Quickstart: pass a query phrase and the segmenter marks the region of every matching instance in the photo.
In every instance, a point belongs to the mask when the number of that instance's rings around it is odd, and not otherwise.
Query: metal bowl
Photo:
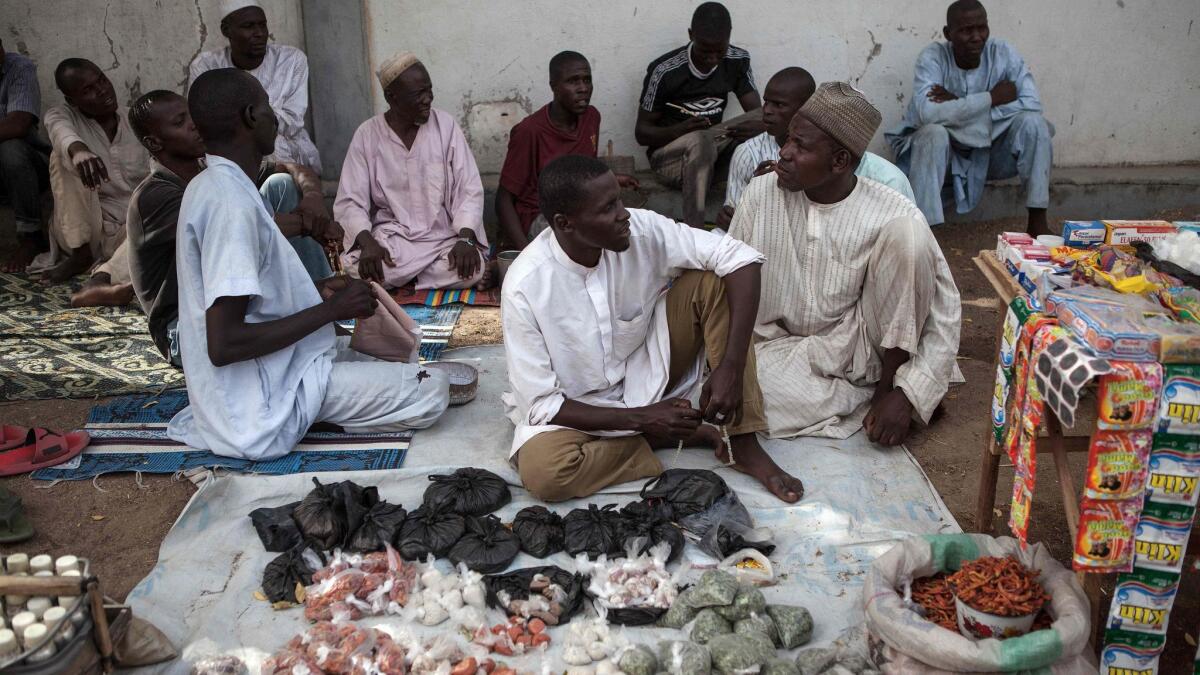
[[[478,370],[473,366],[466,363],[450,361],[439,361],[422,364],[424,367],[443,371],[447,374],[450,384],[449,389],[450,405],[455,406],[466,404],[476,397],[478,386]]]

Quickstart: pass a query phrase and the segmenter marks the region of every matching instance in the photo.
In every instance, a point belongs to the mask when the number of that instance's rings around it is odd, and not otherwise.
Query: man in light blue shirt
[[[1026,192],[1030,234],[1049,234],[1046,210],[1048,205],[1053,128],[1043,117],[1042,106],[1034,78],[1016,49],[1003,40],[990,38],[986,9],[978,0],[956,0],[947,10],[947,24],[942,31],[948,42],[928,45],[919,56],[915,68],[913,93],[902,124],[885,135],[914,188],[917,204],[931,225],[944,223],[943,198],[953,197],[959,213],[968,213],[978,205],[987,181],[1019,176]]]
[[[47,247],[41,223],[41,193],[49,187],[47,145],[36,136],[41,111],[40,92],[35,63],[17,52],[4,52],[4,45],[0,42],[0,195],[4,195],[14,212],[18,246],[0,262],[0,272],[22,273],[37,254]]]
[[[763,95],[763,120],[767,127],[767,131],[747,141],[735,150],[730,163],[725,204],[718,216],[718,225],[727,228],[743,192],[752,178],[770,172],[779,158],[781,146],[786,139],[789,124],[796,113],[812,95],[816,88],[815,80],[804,68],[790,67],[777,72],[769,81]],[[899,192],[910,200],[915,199],[908,178],[892,163],[873,153],[865,152],[855,172],[856,176],[874,180]]]
[[[437,420],[448,405],[448,380],[443,373],[413,364],[381,362],[349,351],[346,338],[335,338],[333,322],[372,316],[377,306],[373,289],[364,281],[337,277],[314,284],[289,240],[280,231],[252,178],[274,146],[276,120],[264,88],[249,74],[233,68],[208,71],[197,78],[189,92],[189,111],[207,149],[207,168],[189,182],[181,204],[176,237],[176,265],[179,307],[178,336],[191,404],[172,419],[168,430],[170,438],[220,455],[267,461],[291,452],[314,421],[332,422],[352,432],[375,432],[427,427]]]

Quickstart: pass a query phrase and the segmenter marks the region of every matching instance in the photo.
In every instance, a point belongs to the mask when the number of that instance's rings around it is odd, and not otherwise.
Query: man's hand
[[[712,126],[710,119],[705,117],[694,116],[690,116],[675,126],[680,130],[680,135],[692,132],[706,129]]]
[[[741,142],[748,140],[760,134],[764,130],[761,122],[752,120],[748,120],[738,124],[727,126],[724,135],[732,138],[736,141]]]
[[[716,221],[717,226],[723,229],[728,230],[731,224],[736,210],[731,206],[725,205],[717,212]]]
[[[384,280],[384,265],[391,267],[395,266],[389,252],[375,240],[369,231],[364,231],[357,236],[356,241],[360,251],[359,264],[359,276],[363,279],[372,280],[382,284]]]
[[[740,410],[742,403],[743,379],[743,366],[726,365],[724,362],[713,370],[703,386],[700,398],[700,408],[704,420],[714,425],[732,425],[740,422]]]
[[[894,388],[889,392],[875,398],[864,421],[864,427],[871,441],[889,447],[901,444],[908,438],[912,418],[913,408],[901,388]]]
[[[460,279],[470,279],[478,272],[481,262],[479,251],[476,247],[465,241],[459,240],[451,249],[448,256],[449,268],[457,271]]]
[[[316,238],[321,234],[325,232],[331,220],[331,216],[325,206],[323,198],[318,192],[310,192],[303,195],[296,210],[304,219],[305,229],[309,236]]]
[[[369,283],[360,279],[340,277],[342,284],[330,283],[325,286],[326,289],[336,289],[326,302],[332,310],[336,321],[367,318],[375,313],[378,301]]]
[[[777,162],[774,160],[764,160],[757,166],[753,173],[753,177],[758,177],[774,172]]]
[[[105,182],[110,181],[106,166],[102,159],[90,151],[87,145],[78,141],[71,144],[68,148],[68,154],[78,174],[85,186],[92,190],[96,190]]]
[[[1011,81],[1005,80],[998,83],[991,91],[991,99],[993,107],[1003,105],[1017,100],[1018,92],[1016,85]]]
[[[933,85],[927,93],[927,98],[936,103],[940,103],[957,100],[957,96],[950,92],[940,85]]]
[[[676,398],[665,400],[645,407],[629,409],[629,415],[633,423],[633,429],[641,433],[657,438],[667,438],[673,440],[686,440],[694,433],[701,423],[701,414],[685,399]]]
[[[640,184],[634,176],[622,173],[616,173],[615,176],[619,185],[623,189],[636,190],[640,189]]]

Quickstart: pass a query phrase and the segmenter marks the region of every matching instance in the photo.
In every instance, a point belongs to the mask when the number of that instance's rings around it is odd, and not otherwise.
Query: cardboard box
[[[1102,221],[1065,221],[1063,227],[1064,245],[1076,248],[1089,248],[1105,243],[1107,236],[1107,228]]]
[[[1128,244],[1138,241],[1148,242],[1167,238],[1175,234],[1178,230],[1171,223],[1164,221],[1103,220],[1107,229],[1106,244]]]

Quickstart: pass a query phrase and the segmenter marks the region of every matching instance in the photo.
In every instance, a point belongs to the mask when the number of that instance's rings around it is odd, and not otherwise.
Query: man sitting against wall
[[[12,209],[15,223],[17,246],[0,260],[0,272],[23,273],[34,257],[46,249],[46,238],[42,226],[41,194],[49,186],[47,150],[37,134],[38,122],[42,112],[36,65],[22,54],[4,51],[4,45],[0,41],[0,193]]]
[[[789,123],[798,111],[815,91],[816,83],[807,71],[799,67],[789,67],[778,72],[769,80],[763,94],[763,120],[768,130],[735,148],[730,164],[725,204],[718,217],[718,226],[728,227],[742,194],[753,178],[773,171],[782,147],[786,142]],[[912,189],[904,173],[887,160],[871,152],[864,152],[854,175],[870,178],[897,191],[913,201]]]
[[[257,79],[268,93],[271,104],[279,120],[274,159],[281,162],[308,167],[319,175],[322,169],[318,151],[309,136],[305,124],[308,105],[308,86],[309,70],[306,55],[294,46],[272,44],[266,14],[257,0],[222,0],[220,6],[221,18],[220,31],[229,42],[229,47],[200,53],[189,66],[189,83],[208,70],[233,67],[246,71]]]
[[[354,133],[343,165],[334,213],[345,232],[345,265],[362,278],[374,280],[389,288],[402,287],[414,281],[417,289],[488,287],[493,275],[483,255],[488,246],[482,218],[484,195],[480,173],[461,128],[450,114],[432,107],[433,87],[427,68],[412,53],[402,52],[385,61],[377,74],[389,109],[365,121]]]
[[[550,103],[528,116],[511,129],[507,153],[500,177],[495,206],[504,248],[521,249],[548,226],[538,207],[538,178],[542,169],[555,158],[569,154],[597,156],[601,115],[590,103],[593,90],[591,66],[583,55],[573,51],[563,51],[553,57],[549,64],[549,84],[554,97]],[[635,178],[626,174],[615,174],[622,188],[637,189],[638,184]]]
[[[959,0],[948,6],[943,34],[948,42],[931,44],[922,51],[916,63],[912,97],[901,125],[887,134],[901,168],[905,170],[913,186],[917,204],[931,225],[944,223],[943,198],[952,198],[960,214],[973,210],[980,202],[987,181],[1019,176],[1025,191],[1030,234],[1049,234],[1047,212],[1052,154],[1053,129],[1045,117],[1034,77],[1014,47],[1004,40],[990,38],[987,12],[979,0]]]
[[[682,221],[693,227],[703,227],[705,223],[705,201],[719,158],[734,146],[763,132],[761,103],[751,69],[750,53],[730,44],[731,18],[727,9],[718,2],[704,2],[695,9],[688,33],[690,43],[661,56],[650,64],[643,84],[635,130],[636,141],[647,147],[651,167],[666,185],[681,188],[683,200]],[[730,91],[736,96],[745,114],[723,121]]]
[[[449,404],[449,380],[442,371],[427,370],[416,364],[382,362],[349,350],[349,337],[335,338],[334,322],[371,316],[377,307],[374,293],[367,282],[340,276],[314,283],[278,227],[253,181],[276,138],[276,121],[266,93],[256,79],[238,69],[219,69],[201,74],[190,89],[189,110],[207,149],[207,167],[187,184],[177,225],[178,330],[190,404],[170,421],[167,434],[174,440],[222,455],[257,460],[275,459],[291,451],[313,423],[323,420],[353,432],[383,432],[433,425]]]

